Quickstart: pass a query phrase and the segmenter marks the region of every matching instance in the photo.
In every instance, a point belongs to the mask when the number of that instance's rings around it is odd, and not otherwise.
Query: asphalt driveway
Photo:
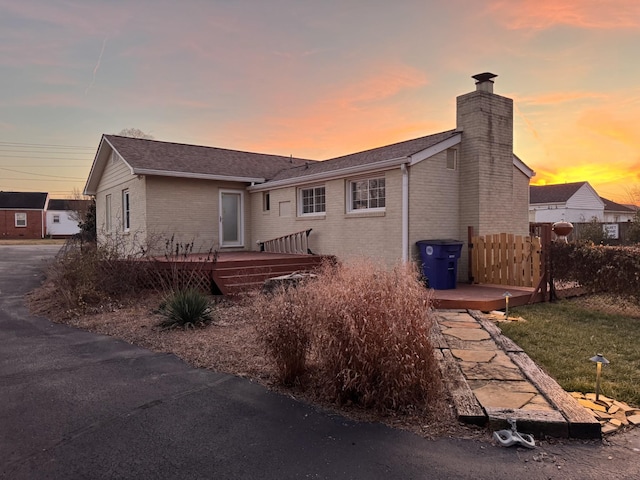
[[[494,478],[595,478],[602,473],[589,464],[600,465],[608,456],[634,454],[630,445],[613,450],[592,443],[548,446],[543,449],[521,451],[494,446],[488,442],[454,439],[429,440],[377,424],[357,423],[272,392],[248,380],[189,366],[172,355],[154,353],[118,340],[82,331],[29,315],[22,296],[41,282],[44,259],[52,258],[59,246],[0,246],[0,477],[8,479],[274,479],[297,478],[327,479]],[[614,471],[626,475],[626,467]]]

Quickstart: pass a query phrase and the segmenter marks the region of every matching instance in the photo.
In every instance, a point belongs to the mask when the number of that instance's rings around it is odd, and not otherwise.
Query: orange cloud
[[[600,108],[586,111],[579,120],[579,125],[598,135],[633,146],[640,150],[640,126],[634,118],[625,118],[612,112],[610,108]],[[636,115],[640,112],[635,112]]]
[[[244,147],[256,151],[277,153],[317,159],[324,159],[431,133],[438,124],[415,120],[418,115],[411,114],[415,107],[403,94],[413,91],[428,84],[427,76],[423,72],[408,66],[394,65],[377,66],[376,73],[327,91],[314,100],[287,110],[281,108],[267,111],[264,115],[254,118],[250,124],[237,122],[226,125],[224,137],[232,141],[242,142]],[[254,132],[252,139],[247,140],[246,131]],[[277,97],[282,101],[287,96],[281,92]]]
[[[497,0],[492,3],[489,10],[496,18],[508,28],[516,30],[543,30],[558,25],[566,25],[586,29],[625,29],[638,28],[640,24],[640,3],[636,0],[614,0],[610,1],[594,0]]]
[[[564,103],[582,100],[590,100],[595,99],[600,100],[606,98],[606,95],[593,92],[552,92],[534,96],[524,96],[512,95],[514,102],[520,105],[556,105]]]

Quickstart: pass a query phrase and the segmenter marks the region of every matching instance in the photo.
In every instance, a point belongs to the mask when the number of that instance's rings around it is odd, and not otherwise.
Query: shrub
[[[52,286],[51,293],[53,301],[68,310],[78,310],[82,311],[105,303],[114,298],[119,298],[138,292],[141,279],[146,273],[144,268],[140,268],[140,264],[134,260],[120,260],[116,251],[106,246],[99,246],[76,239],[67,242],[47,271],[47,282]]]
[[[597,217],[593,217],[590,221],[586,223],[580,224],[579,233],[579,238],[581,242],[591,242],[595,244],[602,244],[606,243],[608,236],[606,231],[604,230],[603,225]]]
[[[284,385],[292,385],[300,381],[306,372],[306,362],[311,342],[311,327],[308,313],[310,308],[313,308],[309,289],[302,287],[298,289],[281,287],[270,295],[261,295],[254,300],[254,309],[260,320],[257,328],[260,339],[264,346],[269,357],[274,361],[279,379]]]
[[[186,329],[201,326],[205,326],[212,321],[212,309],[206,296],[199,291],[194,289],[187,289],[185,290],[179,290],[170,295],[160,307],[160,313],[165,317],[158,325],[165,329],[180,328]]]
[[[585,244],[572,244],[552,243],[551,248],[551,256],[553,275],[555,280],[576,281],[590,292],[602,292],[626,295],[632,300],[640,301],[640,247],[622,246],[608,246]]]
[[[282,378],[293,379],[283,374],[296,372],[297,377],[310,370],[307,365],[312,359],[314,368],[309,380],[316,393],[324,399],[339,403],[349,403],[379,410],[401,410],[424,409],[441,390],[441,381],[429,336],[433,321],[429,293],[420,281],[418,271],[410,265],[400,265],[388,270],[369,261],[361,260],[342,266],[325,266],[316,278],[294,288],[283,290],[270,297],[262,297],[258,302],[256,311],[261,322],[260,330],[268,352],[277,365]]]

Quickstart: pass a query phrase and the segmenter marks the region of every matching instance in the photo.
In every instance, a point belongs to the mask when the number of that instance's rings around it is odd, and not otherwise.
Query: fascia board
[[[536,175],[535,171],[530,168],[521,160],[514,153],[513,158],[513,165],[517,168],[524,174],[528,177],[531,178]]]
[[[228,176],[186,172],[181,172],[150,169],[139,169],[132,169],[132,173],[136,175],[163,176],[168,177],[197,179],[212,180],[247,183],[261,183],[266,181],[266,178],[250,177]]]
[[[134,169],[115,148],[104,135],[103,135],[97,152],[86,184],[83,193],[86,195],[95,195],[97,192],[97,187],[99,183],[99,178],[103,173],[110,156],[103,150],[105,142],[111,149],[111,151],[115,152],[128,168],[131,174],[134,174]]]
[[[404,156],[382,161],[370,164],[362,165],[308,175],[287,179],[263,183],[259,185],[248,187],[248,191],[265,191],[277,188],[300,185],[343,178],[364,173],[373,173],[399,166],[399,165],[408,163],[409,157]]]
[[[530,207],[548,207],[552,206],[566,208],[566,202],[547,202],[533,203],[529,202]]]
[[[83,192],[84,195],[96,195],[97,184],[98,182],[95,177],[97,175],[98,166],[101,166],[100,170],[101,174],[104,168],[105,162],[100,160],[103,146],[106,140],[107,139],[103,135],[100,141],[99,146],[93,161]]]
[[[412,166],[443,151],[456,145],[460,143],[462,135],[463,134],[459,133],[455,135],[434,145],[416,153],[410,156],[410,161],[409,166]]]

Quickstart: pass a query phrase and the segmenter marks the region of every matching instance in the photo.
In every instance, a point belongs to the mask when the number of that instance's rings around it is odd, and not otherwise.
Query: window
[[[266,211],[270,211],[270,192],[263,192],[263,211],[268,212]]]
[[[25,213],[15,213],[15,227],[26,227],[27,225],[27,214]]]
[[[111,198],[112,198],[111,194],[107,194],[105,200],[105,230],[108,232],[112,231],[111,230],[111,214],[112,210],[111,205]]]
[[[325,213],[326,207],[325,186],[318,186],[316,187],[300,189],[299,192],[299,211],[300,215],[309,215]]]
[[[122,203],[123,225],[123,229],[125,232],[130,230],[130,198],[129,191],[130,190],[126,189],[122,191]]]
[[[363,179],[350,182],[350,201],[349,205],[351,211],[369,209],[376,209],[380,210],[385,208],[385,177],[379,178]]]
[[[54,214],[53,217],[53,223],[55,224],[59,224],[60,222],[60,215],[58,214]]]
[[[446,166],[447,169],[456,170],[457,168],[457,149],[453,148],[451,148],[447,150]]]

